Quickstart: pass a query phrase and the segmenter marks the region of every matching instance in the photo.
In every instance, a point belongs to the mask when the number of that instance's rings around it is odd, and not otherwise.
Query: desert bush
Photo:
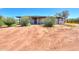
[[[78,23],[79,25],[79,18],[70,18],[72,19],[68,19],[67,22],[68,23]]]
[[[1,19],[0,21],[0,26],[3,26],[4,24],[4,23]]]
[[[23,26],[28,26],[28,25],[30,22],[28,18],[21,18],[20,21],[20,25]]]
[[[3,26],[4,24],[3,20],[3,16],[0,16],[0,26]]]
[[[54,26],[55,22],[55,18],[53,17],[49,17],[45,19],[44,24],[45,27],[50,27]]]
[[[7,25],[9,27],[16,23],[15,19],[10,17],[7,17],[4,21],[5,25]]]

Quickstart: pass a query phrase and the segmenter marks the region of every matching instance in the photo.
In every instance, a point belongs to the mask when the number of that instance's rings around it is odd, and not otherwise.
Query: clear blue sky
[[[68,10],[70,14],[69,18],[74,18],[79,17],[79,8],[0,8],[0,15],[5,16],[9,16],[13,17],[18,16],[49,16],[54,15],[58,12],[60,12],[64,10]]]

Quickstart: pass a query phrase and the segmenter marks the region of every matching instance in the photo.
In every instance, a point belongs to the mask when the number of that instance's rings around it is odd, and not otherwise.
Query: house
[[[44,22],[41,20],[45,20],[44,19],[52,16],[28,16],[31,24],[42,24]],[[55,25],[56,24],[58,24],[63,25],[65,22],[65,18],[61,17],[56,17]],[[20,18],[22,17],[16,17],[19,18],[19,22],[20,20]]]

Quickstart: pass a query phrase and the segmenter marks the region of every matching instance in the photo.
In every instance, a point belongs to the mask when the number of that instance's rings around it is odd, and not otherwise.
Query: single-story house
[[[30,23],[33,24],[42,24],[42,20],[46,18],[50,17],[52,16],[29,16]],[[60,25],[64,24],[65,20],[65,18],[61,17],[56,17],[56,21],[55,22],[56,24],[60,24]],[[20,18],[22,17],[17,17]]]

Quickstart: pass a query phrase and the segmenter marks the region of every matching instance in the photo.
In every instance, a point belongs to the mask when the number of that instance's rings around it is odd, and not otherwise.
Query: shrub
[[[55,23],[55,18],[50,17],[46,19],[45,18],[44,25],[46,27],[52,27]]]
[[[3,26],[4,24],[4,23],[1,19],[0,21],[0,26]]]
[[[71,18],[67,20],[67,23],[75,23],[79,24],[79,18]]]
[[[10,17],[7,17],[4,21],[5,25],[7,25],[9,27],[16,23],[15,19]]]
[[[0,16],[0,26],[3,26],[4,24],[3,20],[3,16]]]
[[[28,26],[29,22],[29,20],[25,18],[21,18],[20,21],[20,25],[23,26]]]

